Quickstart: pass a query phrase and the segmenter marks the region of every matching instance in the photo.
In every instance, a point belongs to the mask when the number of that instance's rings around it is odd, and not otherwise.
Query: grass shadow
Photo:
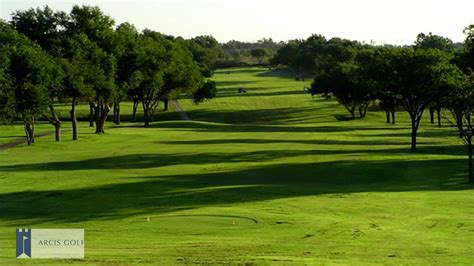
[[[401,161],[383,160],[381,161],[347,161],[295,164],[281,164],[257,167],[225,172],[212,172],[219,169],[208,169],[207,173],[201,174],[138,177],[136,182],[115,183],[93,187],[36,191],[24,191],[0,194],[0,220],[15,222],[20,225],[23,220],[29,224],[47,221],[61,223],[123,218],[131,216],[152,213],[156,215],[208,206],[221,206],[231,204],[297,197],[330,194],[345,194],[349,198],[351,193],[421,191],[452,191],[473,189],[472,185],[464,184],[465,178],[461,160],[436,160]]]

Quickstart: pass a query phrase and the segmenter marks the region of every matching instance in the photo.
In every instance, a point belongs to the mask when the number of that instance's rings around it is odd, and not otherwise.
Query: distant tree
[[[449,51],[454,51],[454,45],[452,41],[448,38],[442,36],[436,35],[434,35],[430,32],[431,33],[427,34],[422,33],[418,34],[417,39],[415,42],[415,48],[426,49],[438,49],[444,51],[451,52]]]
[[[338,100],[347,110],[354,119],[356,116],[356,110],[361,118],[365,117],[371,96],[370,93],[364,83],[359,79],[360,75],[358,67],[354,62],[344,62],[334,66],[319,74],[315,78],[311,86],[314,93],[319,94],[333,94]]]
[[[312,35],[307,39],[299,45],[298,51],[294,59],[292,64],[294,69],[298,69],[299,75],[299,79],[303,82],[305,79],[305,73],[309,73],[314,76],[317,72],[318,57],[322,55],[328,43],[325,37],[321,35]]]
[[[261,65],[262,64],[264,59],[268,54],[269,53],[265,50],[266,49],[259,48],[251,50],[251,56],[256,59],[258,60],[259,65]]]
[[[372,62],[369,74],[374,82],[375,84],[374,94],[375,98],[379,100],[380,107],[383,109],[386,115],[386,122],[394,124],[396,123],[396,108],[401,102],[401,96],[397,93],[398,87],[398,77],[391,74],[396,70],[393,69],[394,65],[390,63],[391,58],[399,51],[398,48],[381,48],[376,50],[377,54]]]
[[[296,64],[295,59],[297,57],[299,49],[301,42],[300,40],[293,40],[281,46],[281,48],[277,51],[275,55],[270,61],[271,65],[283,65],[288,66],[294,69],[296,73],[296,76],[299,77],[298,68]]]
[[[373,76],[375,55],[373,51],[369,49],[356,51],[339,43],[335,43],[323,49],[327,50],[322,54],[316,55],[317,72],[312,87],[312,92],[319,94],[331,94],[335,96],[344,107],[348,110],[352,117],[356,117],[356,110],[361,118],[365,117],[369,103],[373,99],[376,89],[376,82]],[[346,54],[350,56],[340,56]]]
[[[195,37],[189,40],[188,44],[188,48],[191,52],[194,60],[199,66],[203,75],[207,77],[212,76],[215,66],[221,52],[220,46],[216,39],[211,36],[205,35]]]
[[[203,75],[197,63],[193,61],[193,57],[183,45],[179,42],[174,41],[172,42],[168,42],[168,52],[170,55],[168,66],[165,71],[163,89],[161,93],[165,103],[165,111],[167,108],[168,100],[179,98],[180,94],[186,94],[191,96],[201,87],[204,82]]]
[[[216,97],[217,93],[216,83],[214,81],[208,80],[193,94],[193,100],[196,104]]]

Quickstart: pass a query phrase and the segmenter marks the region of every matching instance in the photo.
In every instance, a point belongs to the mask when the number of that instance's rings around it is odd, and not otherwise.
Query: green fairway
[[[15,228],[85,228],[85,261],[71,261],[77,263],[102,264],[241,263],[376,264],[405,264],[472,265],[474,261],[474,195],[472,185],[467,184],[467,168],[465,148],[446,118],[442,128],[429,124],[427,112],[419,132],[419,152],[410,153],[410,126],[407,114],[401,110],[397,114],[398,124],[392,125],[385,124],[385,113],[371,110],[365,119],[347,120],[348,112],[335,101],[312,96],[302,91],[311,82],[296,82],[291,73],[260,68],[238,68],[218,71],[214,77],[218,87],[218,97],[197,106],[187,99],[180,100],[181,106],[194,121],[181,121],[173,111],[159,113],[150,128],[143,128],[141,123],[124,123],[118,127],[107,124],[105,135],[95,135],[86,122],[80,122],[79,142],[70,141],[70,122],[66,122],[67,104],[60,108],[64,121],[63,142],[55,143],[52,136],[39,138],[33,146],[23,145],[0,151],[0,261],[6,265],[17,263],[71,263],[64,260],[33,260],[23,261],[15,259]],[[0,145],[23,135],[22,126],[0,126]],[[124,103],[122,107],[125,116],[131,116],[131,103]],[[79,116],[87,117],[87,106],[81,106]],[[53,130],[52,125],[40,125],[40,130]],[[237,88],[245,88],[248,92],[240,95]]]

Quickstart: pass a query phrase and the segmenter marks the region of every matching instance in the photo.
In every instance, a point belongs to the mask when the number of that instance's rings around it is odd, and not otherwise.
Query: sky
[[[369,43],[384,44],[412,44],[419,32],[438,34],[449,38],[456,42],[465,40],[463,29],[474,22],[474,0],[320,0],[149,0],[100,0],[52,0],[48,1],[34,0],[0,0],[0,17],[8,21],[12,12],[16,10],[23,10],[33,7],[48,5],[55,10],[70,11],[73,5],[82,4],[98,6],[108,15],[114,18],[117,23],[130,22],[141,30],[147,28],[167,34],[189,38],[199,35],[212,35],[220,42],[226,42],[233,39],[243,41],[256,41],[263,38],[272,38],[276,41],[307,38],[312,34],[321,34],[327,37],[341,37]]]

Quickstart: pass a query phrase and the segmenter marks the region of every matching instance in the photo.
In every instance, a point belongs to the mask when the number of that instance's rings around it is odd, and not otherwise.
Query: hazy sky
[[[69,11],[74,4],[98,5],[106,14],[111,16],[119,23],[127,21],[132,23],[140,29],[148,28],[168,34],[187,38],[198,35],[211,34],[222,43],[232,39],[247,41],[255,41],[265,37],[270,37],[277,41],[298,38],[305,38],[316,32],[327,37],[341,37],[369,42],[400,44],[411,44],[420,32],[431,32],[448,37],[456,41],[464,41],[463,29],[470,24],[474,24],[474,0],[323,0],[178,0],[140,0],[136,1],[114,0],[79,0],[75,1],[65,0],[42,1],[38,0],[0,0],[0,16],[8,21],[13,10],[26,9],[32,7],[48,5],[54,9]]]

